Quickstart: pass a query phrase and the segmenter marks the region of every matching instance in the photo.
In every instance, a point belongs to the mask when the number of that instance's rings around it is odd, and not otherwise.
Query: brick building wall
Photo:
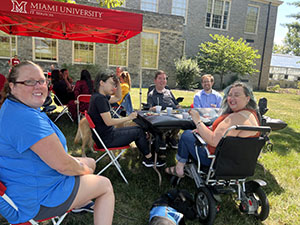
[[[140,0],[127,0],[125,7],[117,8],[121,10],[139,13],[143,13],[143,30],[146,31],[160,32],[159,49],[158,69],[165,70],[169,77],[169,82],[170,87],[176,87],[176,81],[174,60],[180,58],[184,54],[189,57],[195,57],[199,49],[199,44],[206,41],[211,41],[210,34],[220,34],[238,39],[242,38],[249,41],[250,46],[258,50],[258,54],[265,56],[257,61],[257,69],[262,71],[252,76],[247,76],[242,79],[248,81],[256,90],[260,82],[260,89],[265,90],[268,84],[268,77],[273,44],[274,35],[278,6],[283,2],[276,0],[247,0],[231,1],[228,26],[227,30],[214,29],[205,27],[207,0],[187,0],[187,18],[171,15],[172,9],[172,0],[158,0],[158,12],[150,12],[140,10]],[[153,79],[156,69],[140,69],[141,49],[141,35],[137,35],[129,40],[128,66],[128,70],[132,76],[132,84],[136,87],[140,84],[139,76],[141,72],[143,76],[142,85],[146,87],[153,82]],[[257,34],[248,34],[244,32],[248,4],[254,5],[259,7],[259,13]],[[59,40],[58,64],[59,68],[62,64],[68,64],[72,63],[72,42]],[[108,69],[116,69],[108,66],[108,45],[96,43],[95,64],[103,70]],[[18,37],[18,54],[21,59],[25,59],[32,60],[32,38],[28,37]],[[7,62],[8,59],[0,60],[0,70],[7,71],[8,67]],[[41,62],[35,61],[47,70],[53,62]],[[83,0],[77,0],[77,4],[88,4],[96,7],[98,3],[93,3]],[[79,79],[79,68],[77,73],[71,75],[76,79]],[[216,83],[219,79],[216,75]],[[77,67],[82,68],[82,65]]]

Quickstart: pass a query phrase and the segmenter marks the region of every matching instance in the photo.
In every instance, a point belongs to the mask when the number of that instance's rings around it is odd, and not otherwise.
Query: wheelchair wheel
[[[252,201],[256,201],[257,207],[256,211],[254,212],[254,216],[258,219],[262,221],[263,221],[268,217],[269,213],[269,203],[266,195],[262,189],[263,188],[259,187],[255,189],[257,190],[252,191],[247,194],[250,199],[252,199]]]
[[[199,217],[199,221],[204,224],[208,225],[212,225],[214,222],[216,215],[217,211],[216,202],[208,188],[204,187],[202,188],[200,188],[198,193],[196,196],[196,201],[195,199],[196,205],[197,213]]]

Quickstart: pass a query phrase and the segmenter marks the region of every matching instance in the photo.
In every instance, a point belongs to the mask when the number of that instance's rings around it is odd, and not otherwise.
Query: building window
[[[172,13],[173,15],[184,16],[182,17],[186,18],[187,12],[187,1],[189,0],[173,0],[172,3]]]
[[[288,75],[284,75],[284,79],[288,79],[290,77]]]
[[[300,81],[300,77],[297,77],[297,80]]]
[[[11,36],[1,31],[0,32],[0,57],[7,58],[14,57],[12,56],[17,55],[17,40],[16,36]]]
[[[269,78],[272,79],[273,78],[273,74],[269,74]]]
[[[73,62],[77,64],[94,64],[95,47],[95,43],[85,42],[74,41],[73,44]]]
[[[34,60],[39,60],[44,61],[42,60],[51,61],[57,61],[57,49],[58,45],[57,44],[57,40],[53,39],[44,38],[40,38],[34,37],[33,40],[33,47],[34,45],[33,56]]]
[[[228,29],[228,24],[230,5],[230,1],[224,0],[208,0],[206,18],[206,27],[219,29],[223,29],[224,30]]]
[[[141,0],[141,10],[148,11],[157,12],[158,10],[158,0]]]
[[[160,34],[158,33],[146,32],[142,32],[141,39],[142,37],[142,67],[145,68],[150,68],[157,69],[158,65],[158,56],[159,44]]]
[[[127,67],[128,45],[128,40],[117,45],[109,44],[109,53],[108,51],[109,57],[109,65],[122,66],[123,66]]]
[[[257,29],[258,19],[259,11],[259,7],[248,5],[246,20],[245,27],[245,32],[250,33],[256,33]]]

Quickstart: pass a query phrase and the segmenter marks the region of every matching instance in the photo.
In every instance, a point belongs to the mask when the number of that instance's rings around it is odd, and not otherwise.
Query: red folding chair
[[[84,111],[80,111],[80,103],[89,103],[91,96],[91,94],[82,94],[78,95],[76,102],[77,106],[77,111],[78,125],[79,125],[81,117],[82,116],[84,115],[85,111],[84,109]]]
[[[95,128],[95,125],[88,113],[85,110],[85,116],[88,122],[90,127],[100,142],[104,148],[101,149],[97,147],[96,143],[94,143],[94,147],[93,145],[95,151],[99,151],[104,152],[96,161],[96,163],[100,161],[101,159],[107,155],[108,155],[111,161],[99,172],[96,174],[98,175],[104,172],[107,168],[113,164],[117,169],[124,180],[128,185],[128,182],[126,178],[121,170],[121,167],[118,161],[118,160],[125,152],[125,150],[130,148],[130,145],[123,146],[119,147],[107,148],[103,141],[98,133]],[[110,151],[114,151],[115,150],[121,150],[121,152],[116,156]]]
[[[40,222],[48,220],[52,220],[53,225],[60,225],[66,216],[69,212],[69,211],[63,215],[59,217],[56,217],[48,218],[36,221],[32,219],[26,222],[17,224],[11,224],[14,225],[38,225]],[[5,193],[7,188],[6,187],[0,180],[0,196],[11,206],[17,211],[19,211],[18,207],[15,204],[9,196]]]

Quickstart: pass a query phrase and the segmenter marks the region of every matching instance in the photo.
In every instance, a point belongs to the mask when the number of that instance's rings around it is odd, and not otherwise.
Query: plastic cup
[[[189,115],[189,113],[187,112],[182,112],[183,119],[188,119]]]
[[[167,116],[168,114],[170,116],[172,113],[172,109],[173,111],[172,107],[168,107],[166,108],[167,112]]]
[[[156,109],[156,113],[160,114],[161,112],[161,108],[163,107],[158,105],[154,108]]]

